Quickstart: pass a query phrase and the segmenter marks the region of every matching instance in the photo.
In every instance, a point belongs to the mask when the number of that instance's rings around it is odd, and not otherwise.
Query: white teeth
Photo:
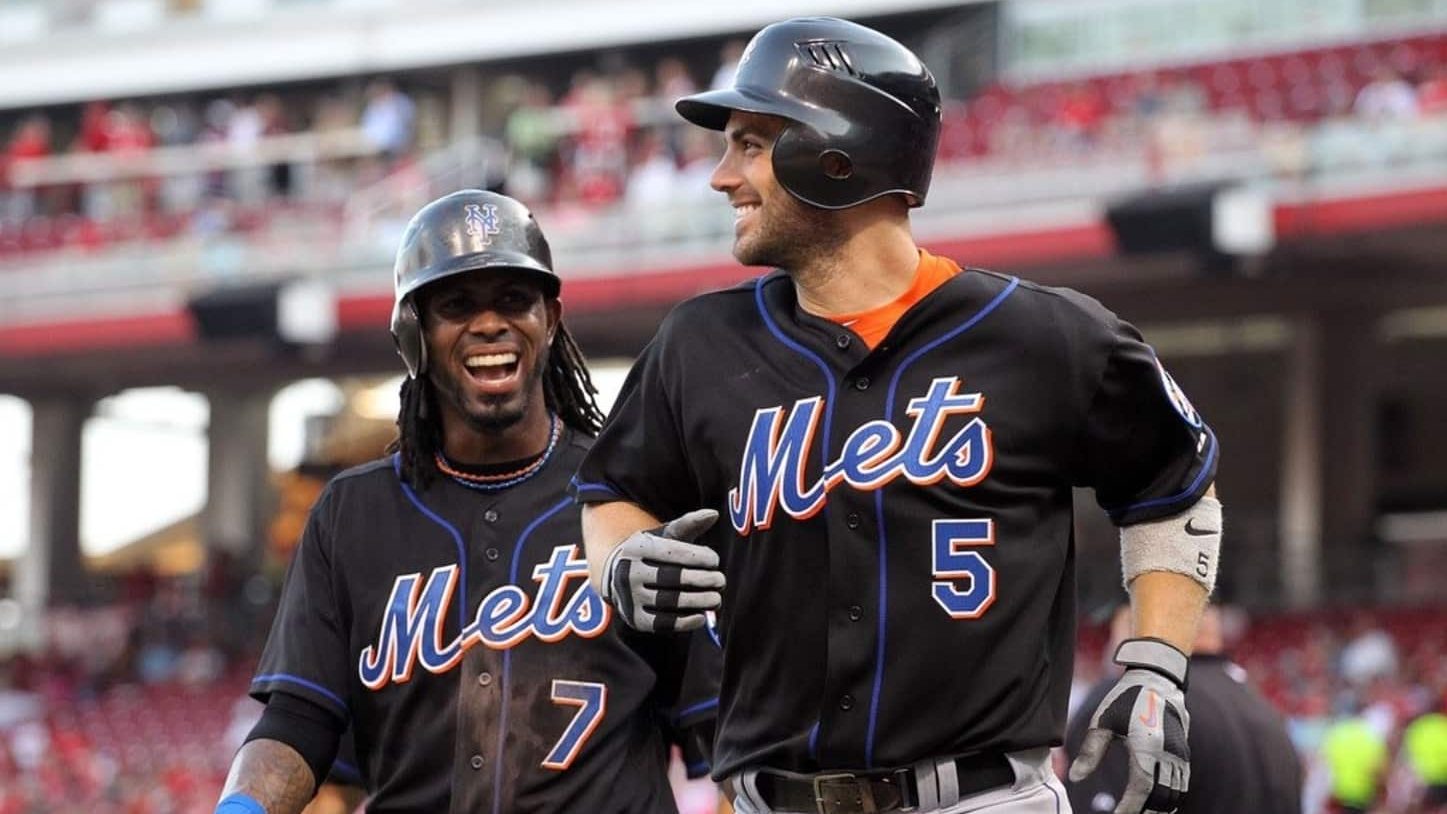
[[[753,212],[759,208],[758,205],[749,204],[747,205],[743,205],[735,206],[735,220],[739,219]]]
[[[518,358],[516,353],[509,352],[494,354],[476,355],[468,357],[465,361],[465,366],[469,368],[508,365],[516,363]]]

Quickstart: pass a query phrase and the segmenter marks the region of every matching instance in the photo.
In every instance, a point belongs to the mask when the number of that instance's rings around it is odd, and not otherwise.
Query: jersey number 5
[[[578,710],[560,738],[541,765],[545,768],[559,771],[566,770],[574,760],[591,734],[602,720],[606,709],[607,687],[600,683],[556,679],[552,681],[551,698],[555,704],[577,706]]]
[[[932,525],[933,571],[932,593],[935,600],[952,619],[973,619],[981,617],[995,600],[995,571],[978,551],[967,549],[995,545],[993,519],[936,519]],[[970,583],[963,590],[957,586],[962,579]]]

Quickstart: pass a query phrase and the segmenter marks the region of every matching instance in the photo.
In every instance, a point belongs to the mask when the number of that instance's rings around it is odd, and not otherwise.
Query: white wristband
[[[1120,533],[1123,577],[1123,584],[1128,587],[1133,580],[1142,573],[1156,571],[1179,573],[1195,580],[1205,588],[1208,594],[1214,589],[1217,575],[1219,551],[1222,533],[1222,509],[1219,500],[1204,496],[1183,513],[1160,520],[1136,524],[1122,528]]]

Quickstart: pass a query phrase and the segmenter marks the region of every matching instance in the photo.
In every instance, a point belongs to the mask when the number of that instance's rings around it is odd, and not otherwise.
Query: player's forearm
[[[1209,594],[1207,587],[1199,580],[1178,571],[1145,571],[1132,579],[1128,587],[1131,598],[1131,616],[1133,635],[1139,637],[1151,637],[1165,640],[1188,655],[1192,652],[1200,623]],[[1214,500],[1217,494],[1213,482],[1202,497]],[[1218,516],[1216,530],[1219,539],[1220,528]]]
[[[260,804],[267,814],[299,814],[315,794],[315,777],[302,755],[290,746],[275,740],[259,739],[246,743],[237,753],[221,795],[222,801],[234,794],[245,795]]]
[[[1172,572],[1153,571],[1141,574],[1130,584],[1132,625],[1135,636],[1162,639],[1189,655],[1192,651],[1207,595],[1205,589],[1192,578]]]
[[[603,571],[610,554],[623,540],[637,531],[654,528],[663,525],[660,520],[634,503],[620,501],[584,505],[581,517],[585,553],[589,566],[589,578],[595,590],[602,590]]]

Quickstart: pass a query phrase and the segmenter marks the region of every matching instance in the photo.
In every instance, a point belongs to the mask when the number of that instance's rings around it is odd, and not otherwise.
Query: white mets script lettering
[[[469,648],[478,643],[497,650],[510,649],[530,637],[553,643],[571,634],[590,639],[604,633],[612,612],[587,582],[587,562],[572,545],[554,547],[547,562],[535,566],[531,575],[538,584],[534,600],[519,585],[502,585],[483,597],[472,620],[452,642],[442,642],[443,631],[460,571],[456,563],[433,569],[423,585],[421,573],[402,574],[396,578],[374,644],[362,651],[358,665],[359,678],[365,687],[376,692],[390,683],[407,683],[417,665],[437,675],[455,668]]]
[[[737,485],[729,494],[730,523],[741,536],[770,527],[777,508],[796,519],[810,518],[824,506],[829,491],[842,482],[860,490],[877,490],[901,476],[918,485],[931,485],[946,479],[962,487],[974,486],[987,476],[993,463],[993,445],[990,429],[978,415],[937,449],[936,445],[946,420],[953,415],[979,413],[986,400],[981,393],[959,393],[959,377],[935,377],[925,394],[908,402],[905,412],[913,421],[906,436],[891,422],[882,418],[865,423],[848,435],[836,459],[827,464],[819,480],[805,484],[807,462],[824,409],[822,396],[798,400],[786,416],[783,406],[757,410],[745,443]]]

